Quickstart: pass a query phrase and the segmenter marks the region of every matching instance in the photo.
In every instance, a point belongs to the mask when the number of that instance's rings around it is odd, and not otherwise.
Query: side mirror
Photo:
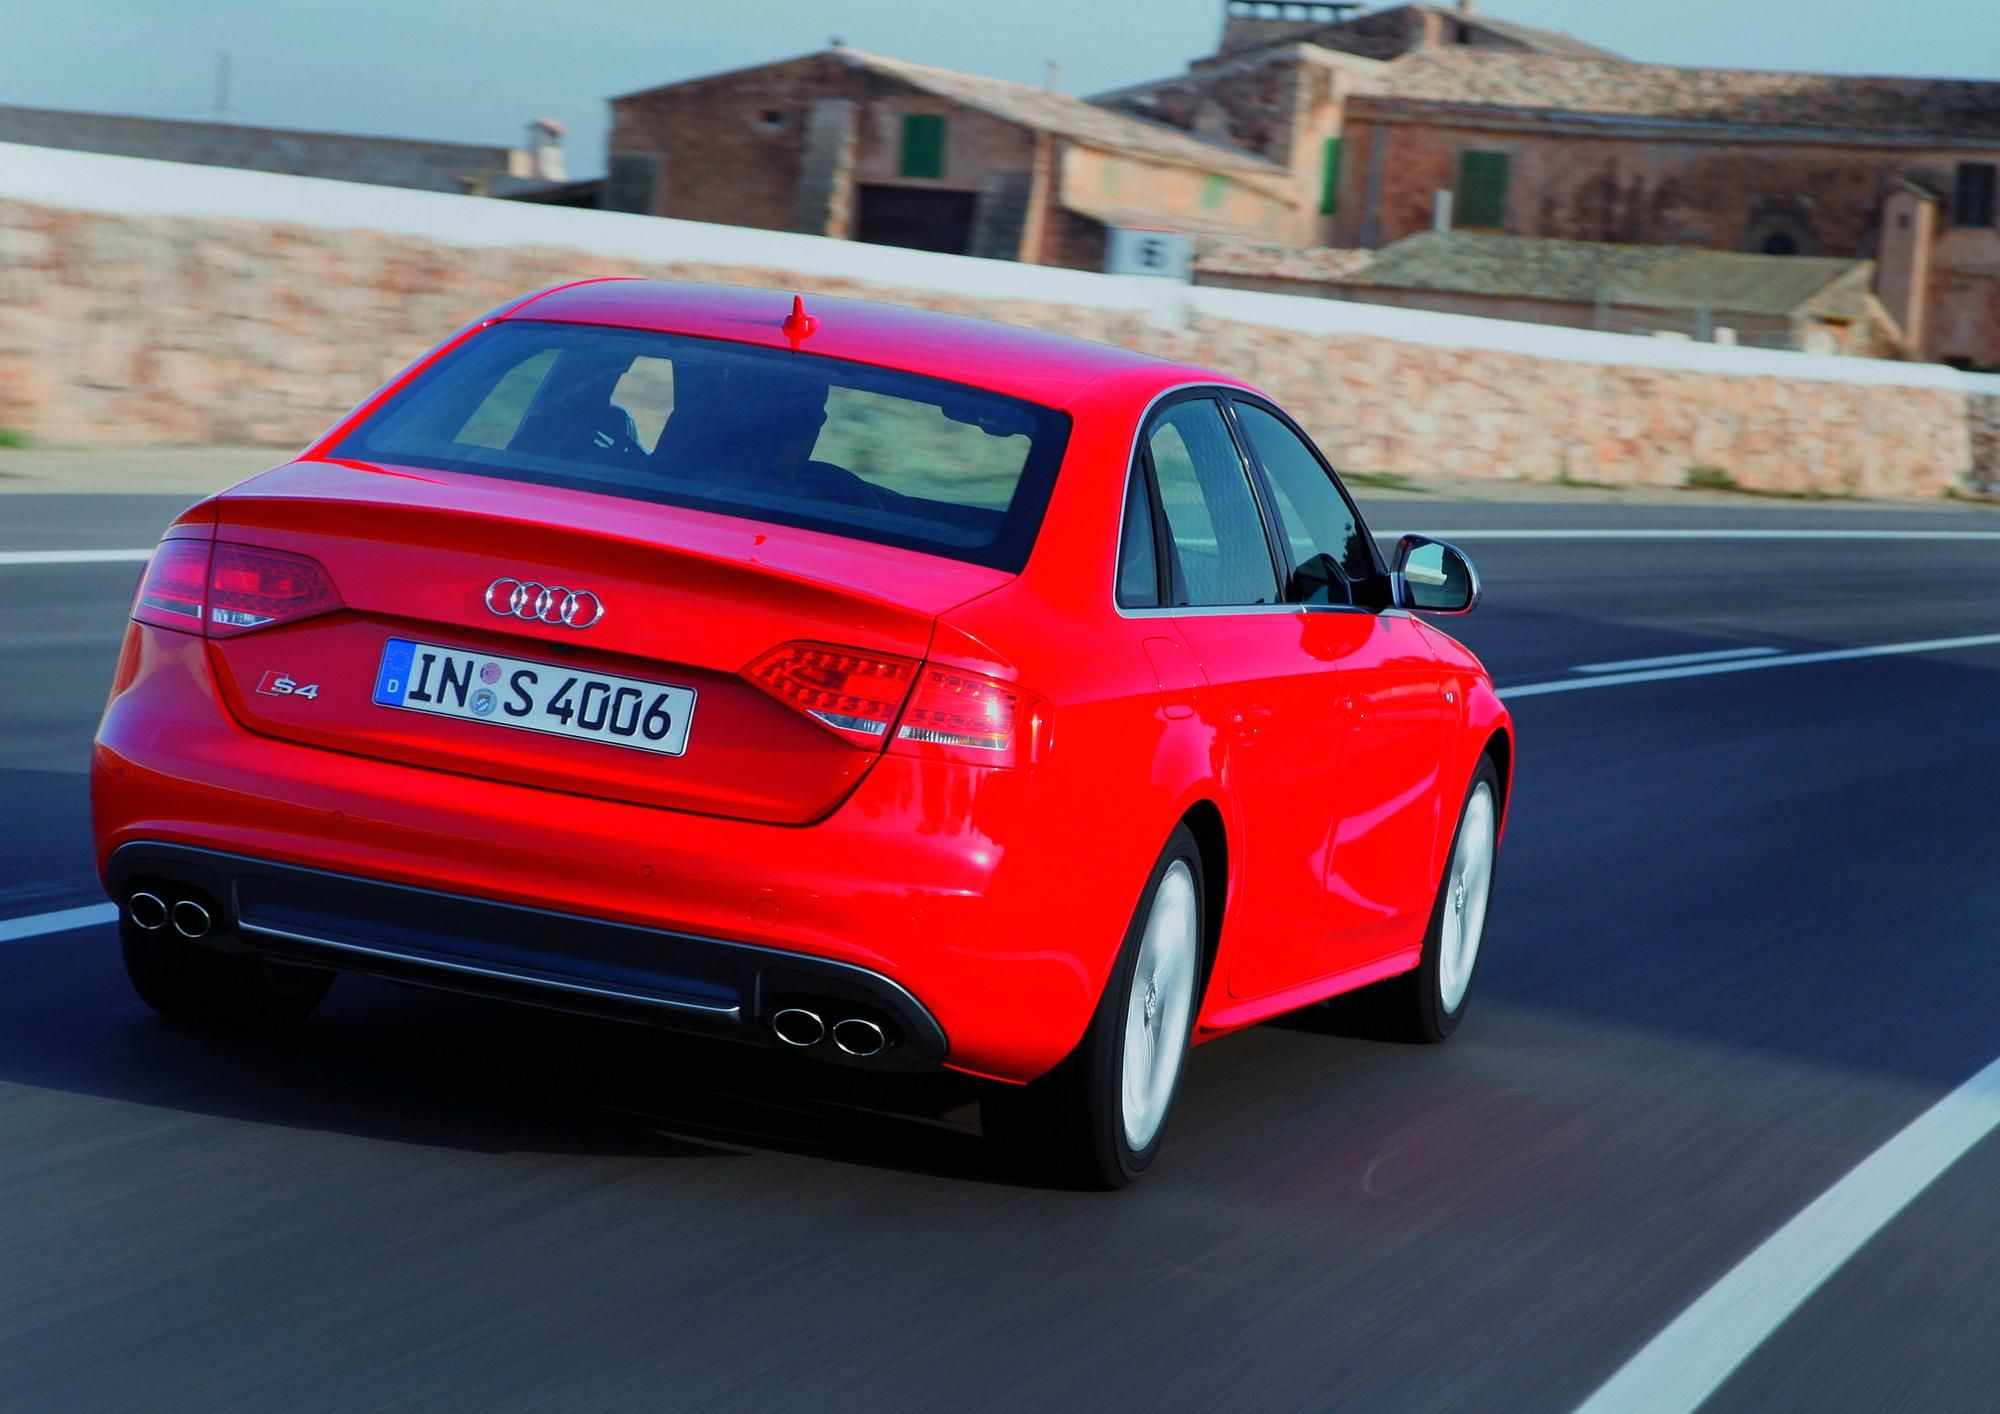
[[[1405,535],[1399,541],[1391,577],[1395,607],[1452,615],[1468,612],[1477,605],[1481,592],[1480,579],[1468,558],[1453,545],[1418,535]]]

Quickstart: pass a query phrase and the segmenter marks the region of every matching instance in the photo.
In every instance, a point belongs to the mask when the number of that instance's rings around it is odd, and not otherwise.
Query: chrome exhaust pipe
[[[817,1044],[826,1036],[826,1028],[820,1016],[812,1011],[799,1008],[785,1008],[775,1013],[770,1020],[771,1028],[781,1041],[793,1047],[807,1048]]]
[[[156,932],[164,926],[168,919],[168,907],[162,899],[153,893],[141,891],[133,893],[128,899],[126,908],[127,916],[134,925],[143,931]]]
[[[857,1058],[873,1057],[886,1048],[887,1039],[883,1029],[874,1022],[863,1018],[849,1017],[836,1022],[831,1030],[834,1043],[841,1052]]]
[[[208,933],[212,925],[211,915],[204,906],[192,900],[184,899],[173,904],[171,916],[175,930],[183,936],[192,939],[199,939]]]

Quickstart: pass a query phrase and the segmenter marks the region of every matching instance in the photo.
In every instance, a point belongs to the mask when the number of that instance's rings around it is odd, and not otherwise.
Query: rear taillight
[[[791,643],[772,650],[744,671],[748,680],[852,742],[898,754],[992,766],[1015,766],[1033,761],[1044,727],[1047,709],[1041,699],[1001,680],[904,658],[815,643]]]
[[[915,660],[813,643],[788,643],[770,651],[744,671],[747,679],[783,702],[808,715],[850,740],[879,749],[897,716],[920,666]]]
[[[898,726],[890,749],[898,754],[923,756],[983,765],[1012,766],[1032,762],[1046,712],[1040,699],[1003,680],[926,664]]]
[[[225,542],[167,540],[157,548],[145,574],[132,613],[137,620],[155,625],[220,638],[331,612],[344,606],[326,571],[318,562],[306,556]]]
[[[143,623],[197,633],[201,631],[209,557],[212,546],[207,540],[162,540],[150,560],[134,602],[132,616]]]

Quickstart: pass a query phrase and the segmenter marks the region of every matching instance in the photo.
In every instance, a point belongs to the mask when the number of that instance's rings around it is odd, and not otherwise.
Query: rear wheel
[[[1370,1019],[1381,1032],[1401,1040],[1422,1043],[1441,1043],[1455,1031],[1466,1012],[1481,953],[1496,860],[1499,807],[1499,775],[1490,757],[1483,758],[1469,786],[1417,968],[1355,995],[1354,1002],[1365,1002]]]
[[[139,997],[155,1011],[176,1022],[227,1029],[276,1029],[300,1023],[320,1004],[333,982],[333,972],[279,963],[197,945],[165,926],[146,931],[127,917],[121,919],[121,946],[128,976]]]
[[[1117,1188],[1133,1182],[1156,1158],[1181,1077],[1201,981],[1203,881],[1198,847],[1185,826],[1177,826],[1149,879],[1100,1002],[1080,1046],[1053,1072],[1028,1086],[989,1095],[981,1109],[988,1136],[1037,1179],[1090,1188]]]

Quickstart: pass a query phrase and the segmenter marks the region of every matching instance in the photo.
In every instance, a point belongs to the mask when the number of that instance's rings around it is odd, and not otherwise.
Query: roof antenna
[[[795,348],[819,328],[818,318],[806,313],[802,295],[795,294],[790,315],[783,321],[781,328]]]

